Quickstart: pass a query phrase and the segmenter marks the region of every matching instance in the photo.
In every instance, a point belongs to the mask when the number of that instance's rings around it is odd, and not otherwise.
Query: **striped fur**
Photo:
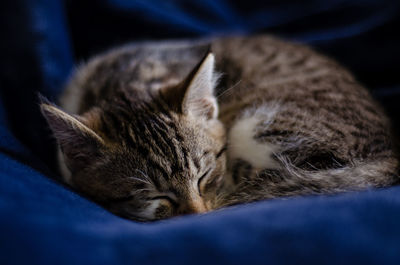
[[[58,141],[62,153],[60,164],[63,169],[64,180],[71,186],[99,203],[116,214],[136,220],[155,220],[181,214],[206,212],[212,208],[218,190],[222,186],[226,162],[224,148],[226,144],[224,126],[217,120],[218,110],[213,92],[216,80],[214,73],[214,56],[208,53],[196,66],[196,61],[179,81],[156,89],[143,89],[132,84],[118,81],[133,77],[127,76],[136,73],[148,76],[159,71],[150,66],[150,71],[131,69],[125,73],[120,72],[129,62],[112,53],[102,57],[103,61],[93,68],[99,58],[95,59],[77,73],[66,92],[66,97],[71,96],[74,101],[82,100],[81,104],[67,104],[70,100],[63,101],[64,108],[69,110],[70,114],[46,102],[42,103],[42,111]],[[106,65],[109,69],[109,79],[102,80],[101,70]],[[146,65],[146,61],[137,65]],[[119,80],[113,80],[114,74]],[[113,67],[118,70],[112,72]],[[86,75],[81,74],[86,70]]]
[[[228,133],[228,176],[235,182],[234,191],[220,196],[219,206],[287,196],[314,194],[326,194],[377,187],[384,187],[399,183],[398,164],[390,123],[382,110],[365,89],[346,70],[330,59],[320,55],[302,45],[286,43],[270,37],[258,36],[251,39],[235,38],[216,43],[213,48],[217,55],[226,51],[239,51],[228,56],[228,64],[223,58],[219,63],[226,73],[225,88],[219,89],[220,118],[226,126]],[[257,148],[238,148],[237,123],[252,120],[245,130],[247,139],[241,138],[243,142],[252,142]],[[264,150],[264,157],[260,161],[259,149]],[[234,86],[231,91],[225,89]],[[235,76],[233,81],[228,76]]]
[[[116,214],[136,220],[153,220],[186,213],[203,212],[228,205],[285,196],[332,193],[393,185],[398,182],[398,163],[388,120],[381,109],[362,86],[348,72],[333,61],[301,45],[289,43],[268,36],[253,36],[174,42],[146,43],[130,45],[101,54],[80,67],[70,81],[61,100],[62,109],[44,102],[41,110],[47,119],[63,153],[60,162],[70,171],[64,176],[70,185]],[[209,44],[215,56],[207,53],[203,56]]]

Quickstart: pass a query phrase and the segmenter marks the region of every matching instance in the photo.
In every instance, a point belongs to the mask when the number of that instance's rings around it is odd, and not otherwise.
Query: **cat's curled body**
[[[98,56],[79,68],[71,79],[61,100],[61,105],[66,112],[48,103],[42,103],[42,111],[60,145],[60,162],[66,182],[115,213],[137,220],[154,220],[179,214],[208,211],[226,205],[284,196],[331,193],[392,185],[398,182],[397,170],[398,166],[388,119],[366,90],[355,81],[352,75],[333,61],[301,45],[288,43],[269,36],[218,38],[211,40],[131,44]],[[209,43],[212,51],[201,59]]]

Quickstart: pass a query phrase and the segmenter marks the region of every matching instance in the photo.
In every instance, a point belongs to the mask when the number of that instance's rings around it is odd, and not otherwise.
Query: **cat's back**
[[[238,110],[252,106],[272,100],[287,103],[299,104],[305,107],[307,106],[318,111],[322,109],[336,108],[336,113],[340,105],[350,107],[350,105],[359,105],[360,100],[378,112],[382,113],[380,108],[372,98],[367,90],[359,84],[348,71],[333,60],[304,45],[285,41],[274,37],[261,35],[252,37],[234,37],[217,40],[213,43],[212,48],[216,55],[217,61],[217,68],[223,73],[218,94],[221,110],[221,117],[228,125],[240,111]]]
[[[219,67],[227,76],[221,80],[221,88],[219,92],[220,118],[227,127],[228,133],[229,167],[235,180],[246,178],[251,187],[255,182],[257,187],[249,188],[242,195],[254,200],[256,196],[250,194],[261,188],[260,198],[356,189],[372,186],[386,186],[397,182],[398,161],[390,123],[383,110],[370,94],[348,71],[333,60],[314,51],[306,46],[287,42],[267,36],[258,36],[250,38],[232,38],[215,41],[213,49],[219,57]],[[254,181],[262,176],[262,180]]]
[[[230,133],[230,142],[235,142],[238,135],[242,136],[248,134],[247,130],[253,130],[251,136],[259,142],[270,143],[277,147],[272,152],[287,152],[299,163],[311,163],[307,160],[312,156],[328,156],[335,154],[336,162],[345,164],[356,159],[365,160],[381,157],[395,157],[393,139],[390,122],[382,109],[369,93],[348,71],[333,60],[316,52],[307,46],[283,41],[270,36],[256,36],[251,38],[235,37],[217,40],[213,45],[219,65],[225,75],[222,79],[219,93],[220,117]],[[244,126],[246,132],[235,132],[245,122],[250,123]],[[245,153],[245,150],[237,150],[237,153]]]
[[[288,77],[292,78],[300,72],[309,70],[317,65],[321,67],[320,60],[314,61],[319,57],[303,46],[290,44],[275,38],[266,36],[257,36],[255,37],[230,37],[207,39],[133,43],[101,53],[76,68],[66,87],[64,94],[61,99],[61,104],[72,113],[83,112],[93,105],[96,100],[108,97],[118,89],[147,90],[175,84],[182,80],[210,47],[217,60],[217,71],[223,74],[222,82],[218,89],[217,93],[221,93],[226,88],[239,81],[247,86],[250,81],[275,83],[286,82]],[[236,89],[231,95],[240,95],[240,89]],[[299,66],[294,72],[291,66]]]

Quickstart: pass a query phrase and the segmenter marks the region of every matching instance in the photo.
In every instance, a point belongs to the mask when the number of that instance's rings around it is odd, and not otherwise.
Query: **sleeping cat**
[[[60,101],[62,109],[44,99],[40,108],[58,142],[60,167],[66,183],[118,215],[137,220],[155,220],[188,213],[199,213],[229,205],[284,196],[333,193],[394,185],[399,179],[397,173],[398,166],[388,120],[369,94],[348,72],[333,61],[304,46],[290,43],[269,36],[229,37],[206,40],[148,43],[130,45],[101,54],[76,70]],[[209,45],[212,52],[205,52]]]

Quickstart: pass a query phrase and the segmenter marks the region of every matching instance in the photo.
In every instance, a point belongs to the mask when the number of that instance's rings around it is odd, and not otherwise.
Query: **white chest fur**
[[[257,126],[262,126],[265,130],[272,123],[275,115],[278,110],[278,104],[274,104],[271,106],[264,106],[259,108],[246,111],[234,124],[228,133],[229,153],[228,153],[230,162],[236,159],[240,159],[250,163],[254,169],[278,168],[277,162],[273,159],[272,155],[279,150],[279,146],[266,142],[260,142],[255,139],[255,135],[257,130]]]

